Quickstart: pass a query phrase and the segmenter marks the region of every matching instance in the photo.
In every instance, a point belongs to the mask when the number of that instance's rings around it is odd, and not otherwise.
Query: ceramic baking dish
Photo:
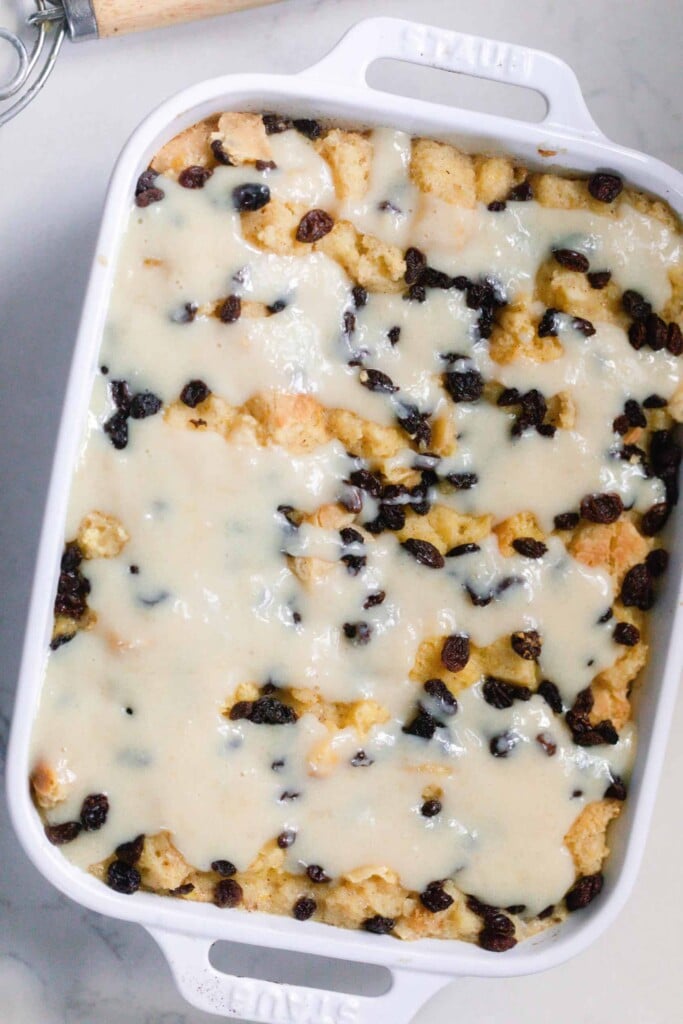
[[[609,142],[592,121],[573,71],[555,57],[534,50],[395,19],[377,18],[357,23],[325,59],[296,76],[232,75],[195,85],[169,100],[146,119],[123,150],[110,185],[71,372],[41,538],[9,752],[8,795],[13,824],[29,857],[48,880],[77,902],[97,912],[144,925],[162,947],[182,994],[200,1010],[273,1024],[291,1021],[300,1024],[405,1024],[430,995],[457,976],[513,976],[549,969],[585,949],[613,921],[633,886],[645,842],[683,658],[683,617],[680,588],[683,565],[683,547],[675,545],[671,568],[654,616],[655,648],[638,708],[639,754],[625,811],[617,825],[602,898],[555,930],[548,931],[501,956],[454,940],[423,940],[413,943],[274,916],[168,899],[142,892],[131,897],[115,893],[69,863],[46,839],[27,786],[29,738],[40,691],[52,622],[52,607],[70,482],[88,404],[119,246],[129,212],[136,179],[163,142],[194,122],[223,109],[264,110],[341,120],[352,125],[387,125],[451,141],[471,151],[510,152],[533,167],[555,165],[586,171],[613,169],[634,186],[657,193],[683,214],[683,176],[658,161]],[[390,95],[367,86],[367,68],[378,58],[390,58],[532,88],[546,97],[547,115],[538,123],[528,123]],[[234,977],[214,969],[208,955],[215,940],[230,940],[267,949],[281,949],[385,966],[393,973],[389,992],[377,997],[346,995],[305,987]],[[681,512],[671,531],[680,534]]]

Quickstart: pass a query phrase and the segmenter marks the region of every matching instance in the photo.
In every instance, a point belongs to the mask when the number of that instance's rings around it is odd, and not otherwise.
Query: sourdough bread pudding
[[[33,741],[33,792],[51,842],[118,892],[149,891],[409,938],[461,938],[499,952],[590,903],[600,892],[610,824],[623,807],[636,742],[629,697],[648,656],[647,618],[668,559],[659,537],[677,497],[678,450],[671,427],[682,418],[683,274],[680,225],[668,207],[601,171],[586,179],[530,172],[507,158],[465,155],[449,145],[387,129],[359,132],[268,114],[223,113],[169,141],[140,178],[121,254],[70,503],[52,643]]]

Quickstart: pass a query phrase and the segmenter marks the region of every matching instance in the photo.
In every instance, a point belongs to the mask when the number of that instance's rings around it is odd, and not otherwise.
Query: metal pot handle
[[[576,74],[564,61],[544,51],[396,18],[378,17],[364,20],[354,25],[325,57],[305,71],[305,75],[323,73],[326,81],[333,79],[345,85],[366,85],[367,68],[378,59],[389,58],[528,88],[540,93],[547,102],[547,114],[540,123],[543,127],[575,135],[605,138],[588,111]]]
[[[180,934],[149,926],[148,931],[158,944],[166,957],[179,990],[188,1003],[204,1012],[266,1024],[375,1024],[379,1021],[390,1021],[394,1024],[407,1024],[426,1001],[452,979],[446,976],[406,970],[392,972],[393,984],[385,995],[374,997],[349,995],[310,987],[289,985],[230,975],[216,969],[210,964],[209,955],[214,940]]]

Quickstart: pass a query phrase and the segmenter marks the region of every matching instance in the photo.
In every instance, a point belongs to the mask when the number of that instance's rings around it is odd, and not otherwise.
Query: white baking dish
[[[29,738],[41,686],[52,621],[52,610],[69,487],[89,398],[117,255],[137,177],[163,142],[199,119],[222,109],[254,109],[338,119],[354,124],[384,124],[451,141],[472,151],[509,151],[535,167],[551,163],[586,171],[609,167],[632,184],[657,193],[683,214],[683,177],[662,163],[608,142],[591,119],[572,70],[555,57],[529,49],[393,19],[377,18],[358,23],[323,61],[296,76],[236,75],[201,83],[175,96],[149,116],[125,146],[111,181],[71,371],[41,539],[9,751],[8,796],[13,823],[26,852],[43,875],[72,899],[97,912],[144,925],[162,947],[184,997],[204,1011],[268,1022],[296,1021],[300,1024],[406,1023],[422,1003],[449,980],[462,975],[507,976],[530,973],[552,967],[586,948],[613,921],[632,888],[644,846],[683,657],[683,615],[680,588],[683,552],[676,552],[655,613],[655,648],[639,708],[639,755],[625,812],[617,826],[602,898],[559,928],[536,937],[502,956],[456,941],[424,940],[412,943],[264,914],[251,914],[139,893],[132,897],[115,893],[69,863],[47,840],[30,798],[27,781]],[[365,75],[372,61],[387,57],[528,87],[543,94],[549,107],[544,121],[532,124],[384,94],[367,86]],[[391,991],[380,997],[352,996],[229,976],[216,970],[208,961],[211,944],[220,939],[387,966],[394,974]]]

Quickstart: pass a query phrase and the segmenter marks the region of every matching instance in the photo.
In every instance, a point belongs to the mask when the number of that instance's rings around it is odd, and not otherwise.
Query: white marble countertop
[[[31,575],[59,412],[105,187],[114,160],[131,129],[158,101],[187,84],[230,70],[296,71],[323,54],[352,22],[369,14],[393,14],[547,49],[568,61],[576,69],[594,118],[609,136],[683,168],[683,128],[680,98],[680,47],[683,36],[683,6],[667,0],[623,4],[623,0],[577,0],[561,6],[549,0],[421,0],[419,6],[408,0],[290,0],[277,6],[145,36],[64,47],[56,72],[40,99],[0,133],[0,405],[3,514],[0,519],[2,588],[0,696],[0,769],[9,722]],[[477,1021],[481,1024],[605,1024],[664,1024],[679,1018],[683,997],[682,947],[683,893],[679,870],[683,823],[679,808],[683,765],[683,700],[679,702],[661,789],[638,887],[618,921],[588,953],[545,975],[502,981],[463,979],[450,984],[417,1015],[415,1024]],[[205,1024],[217,1018],[190,1009],[178,994],[160,952],[141,927],[111,921],[77,907],[53,890],[30,865],[11,832],[4,797],[0,795],[0,1021],[4,1024]],[[381,70],[381,84],[423,95],[512,113],[520,108],[499,88],[417,69]],[[0,24],[9,24],[14,3],[0,0]]]

